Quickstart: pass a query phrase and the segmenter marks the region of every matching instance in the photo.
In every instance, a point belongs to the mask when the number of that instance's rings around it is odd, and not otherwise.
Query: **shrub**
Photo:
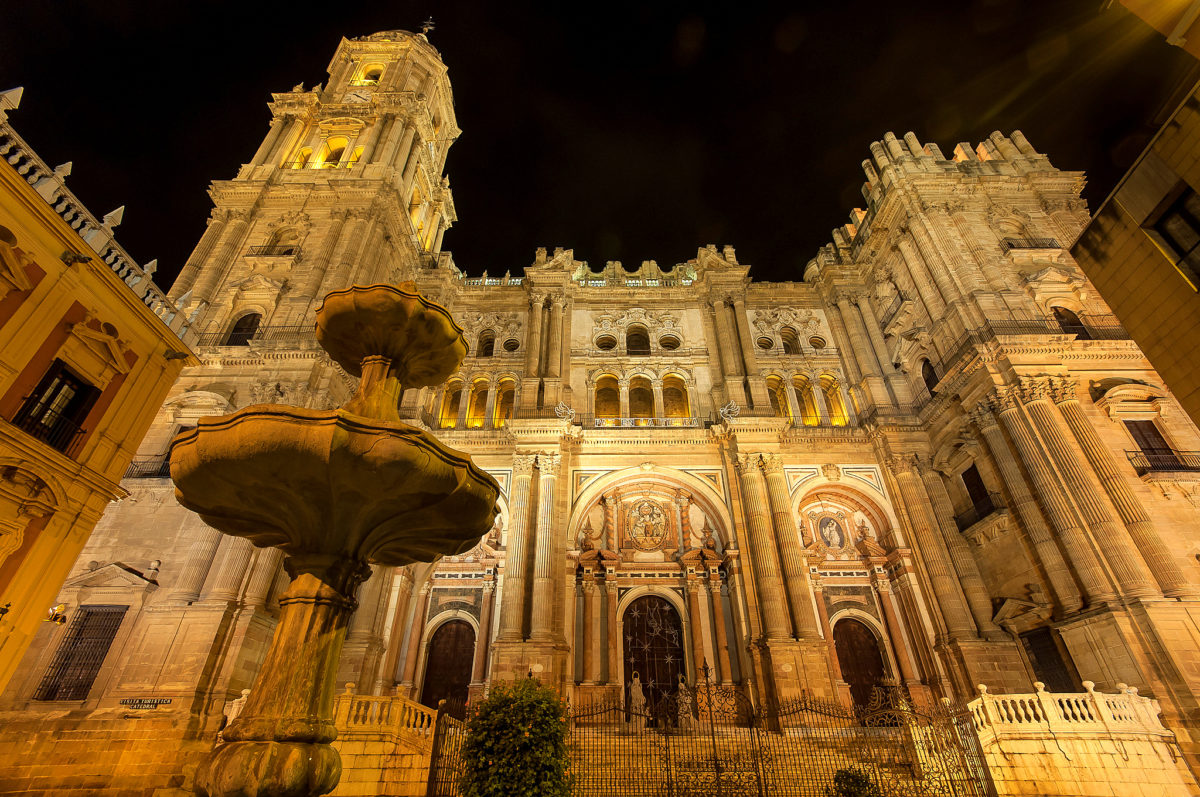
[[[460,786],[464,797],[561,797],[569,793],[567,741],[567,707],[555,692],[531,677],[510,683],[493,685],[487,697],[468,712],[467,733],[462,750],[463,770]]]
[[[857,767],[840,769],[836,772],[833,785],[826,789],[826,797],[882,797],[881,791],[871,780],[867,772]]]

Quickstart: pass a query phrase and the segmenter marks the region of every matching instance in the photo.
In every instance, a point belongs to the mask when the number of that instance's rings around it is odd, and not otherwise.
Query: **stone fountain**
[[[459,366],[467,350],[460,330],[445,309],[419,295],[413,283],[352,288],[328,294],[317,314],[317,341],[341,367],[361,378],[356,394],[339,409],[317,410],[281,405],[254,405],[230,415],[203,419],[172,442],[171,473],[179,502],[222,533],[246,538],[259,547],[280,547],[291,583],[280,599],[280,614],[273,638],[242,713],[222,734],[226,741],[202,762],[195,777],[195,792],[212,797],[323,795],[337,786],[341,769],[333,721],[334,678],[357,588],[370,575],[370,565],[397,566],[463,552],[476,544],[494,521],[499,487],[466,456],[445,446],[428,433],[399,421],[398,405],[403,389],[443,383]]]

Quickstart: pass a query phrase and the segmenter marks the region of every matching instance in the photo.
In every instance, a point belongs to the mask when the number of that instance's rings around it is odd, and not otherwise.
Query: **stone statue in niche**
[[[657,503],[649,500],[644,500],[635,504],[630,512],[629,533],[629,538],[634,547],[643,551],[657,551],[662,545],[667,535],[666,516]]]
[[[834,518],[830,516],[824,516],[818,522],[818,535],[827,548],[834,550],[839,550],[845,546],[846,539],[844,530],[839,522]]]

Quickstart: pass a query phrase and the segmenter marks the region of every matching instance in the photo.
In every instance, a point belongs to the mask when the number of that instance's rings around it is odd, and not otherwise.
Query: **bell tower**
[[[424,34],[388,31],[341,41],[328,68],[328,83],[307,91],[302,84],[272,96],[270,129],[259,148],[232,180],[214,181],[209,190],[215,206],[206,230],[169,294],[195,319],[202,341],[223,343],[230,334],[253,338],[259,329],[311,325],[313,313],[326,293],[355,283],[397,282],[414,277],[416,271],[449,264],[449,256],[440,256],[443,233],[457,219],[444,165],[449,147],[459,134],[446,67]]]

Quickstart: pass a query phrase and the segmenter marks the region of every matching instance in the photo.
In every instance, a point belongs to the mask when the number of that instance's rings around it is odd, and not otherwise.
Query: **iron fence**
[[[200,347],[233,346],[243,346],[252,343],[266,343],[293,344],[309,341],[315,342],[315,324],[302,324],[300,325],[273,325],[261,326],[249,337],[243,338],[229,331],[200,333],[196,337],[195,346]]]
[[[1126,451],[1127,458],[1139,476],[1143,476],[1151,472],[1200,472],[1200,451],[1180,451],[1169,449],[1136,450]]]
[[[933,708],[916,708],[906,691],[896,686],[876,686],[870,705],[859,707],[806,697],[757,708],[739,687],[712,683],[707,672],[695,688],[680,684],[655,705],[648,705],[642,692],[626,693],[625,700],[571,706],[569,713],[569,775],[574,796],[621,795],[631,797],[826,797],[838,773],[851,769],[872,782],[882,797],[995,797],[969,713],[944,702]],[[429,797],[456,797],[465,726],[440,712],[429,780]]]
[[[170,461],[167,455],[135,458],[129,464],[124,475],[125,479],[154,478],[170,478]]]

